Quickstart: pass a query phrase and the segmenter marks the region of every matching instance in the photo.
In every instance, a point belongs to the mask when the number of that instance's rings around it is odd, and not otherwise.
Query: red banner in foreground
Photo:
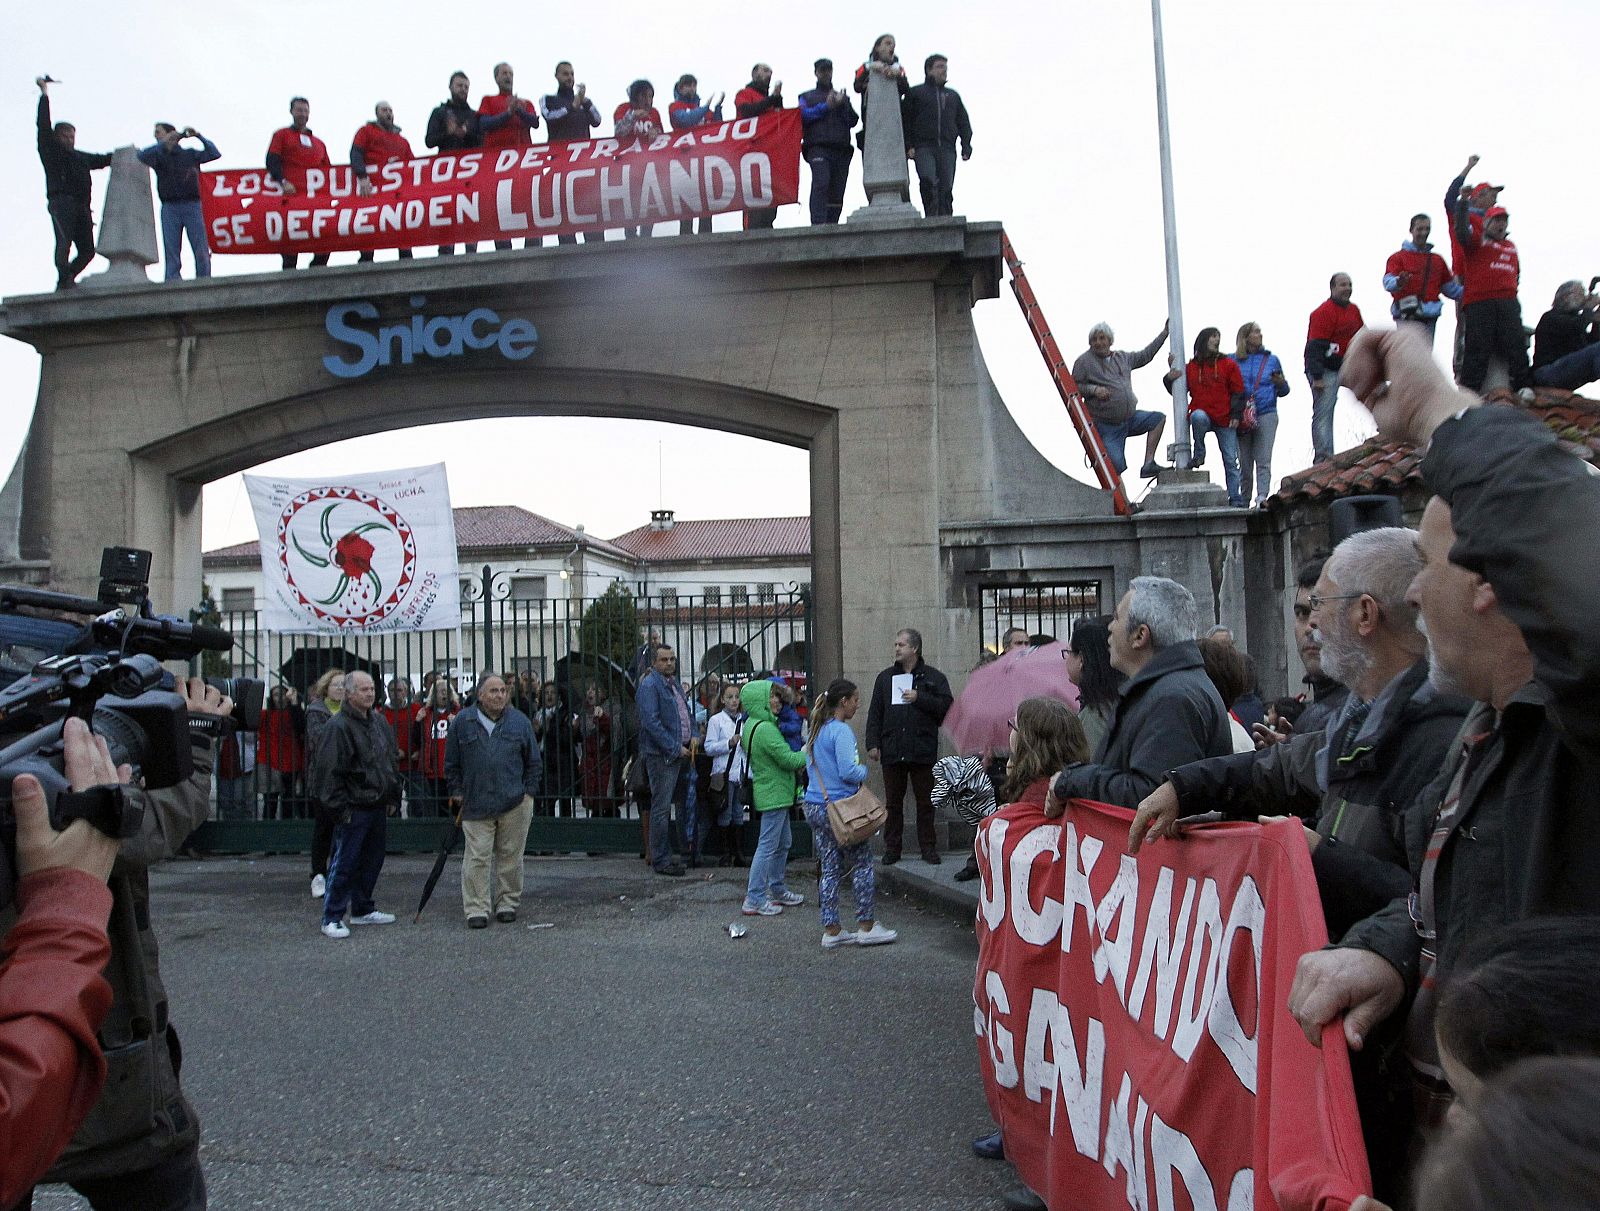
[[[202,206],[210,248],[217,253],[275,253],[359,251],[532,237],[614,227],[634,226],[793,203],[798,199],[801,120],[795,108],[626,143],[610,138],[475,151],[398,161],[369,169],[374,193],[361,196],[348,166],[308,170],[305,188],[288,198],[263,169],[202,172]]]
[[[1340,1027],[1330,1026],[1322,1050],[1310,1046],[1285,1007],[1297,958],[1326,942],[1322,913],[1300,823],[1222,825],[1193,831],[1183,842],[1148,845],[1136,859],[1125,854],[1130,811],[1077,801],[1060,821],[1046,823],[1038,808],[1019,803],[986,820],[978,835],[981,889],[975,1023],[986,1096],[1003,1133],[1007,1158],[1052,1208],[1192,1208],[1196,1211],[1342,1210],[1371,1187]]]

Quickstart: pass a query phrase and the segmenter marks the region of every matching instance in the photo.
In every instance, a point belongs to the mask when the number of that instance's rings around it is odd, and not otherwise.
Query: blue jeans
[[[1575,391],[1587,384],[1600,378],[1600,343],[1596,343],[1533,370],[1532,375],[1535,384]]]
[[[347,910],[356,916],[363,916],[375,910],[373,892],[384,862],[386,846],[386,808],[353,809],[349,821],[337,826],[326,891],[323,918],[324,924],[342,920]]]
[[[1203,459],[1205,450],[1205,435],[1214,431],[1223,463],[1227,490],[1230,504],[1240,506],[1246,502],[1241,494],[1239,452],[1239,435],[1237,429],[1216,425],[1207,413],[1198,410],[1190,413],[1189,417],[1193,450],[1193,461],[1197,462]]]
[[[1126,472],[1125,444],[1129,437],[1147,434],[1159,428],[1165,420],[1163,413],[1137,410],[1123,422],[1111,422],[1093,419],[1093,423],[1106,449],[1108,458],[1120,476]]]
[[[786,866],[792,841],[792,833],[788,808],[758,812],[760,819],[760,833],[756,852],[752,859],[745,900],[748,905],[758,906],[788,891],[785,884]]]
[[[162,202],[160,209],[160,215],[165,263],[165,281],[180,279],[182,260],[182,237],[186,231],[196,266],[195,278],[207,278],[211,276],[211,263],[200,200],[183,202]]]
[[[676,792],[685,772],[687,763],[686,758],[647,754],[644,758],[651,799],[651,814],[649,824],[649,858],[651,866],[658,872],[672,863],[672,846],[671,825],[673,804],[683,802]]]
[[[1339,389],[1340,371],[1326,370],[1323,377],[1324,389],[1318,391],[1317,380],[1307,375],[1313,397],[1312,432],[1314,461],[1320,462],[1332,457],[1334,451],[1334,411]]]
[[[1279,418],[1279,413],[1275,410],[1258,414],[1256,429],[1248,432],[1241,430],[1237,431],[1240,465],[1241,492],[1248,502],[1253,477],[1255,481],[1256,501],[1263,501],[1272,493],[1271,460]]]

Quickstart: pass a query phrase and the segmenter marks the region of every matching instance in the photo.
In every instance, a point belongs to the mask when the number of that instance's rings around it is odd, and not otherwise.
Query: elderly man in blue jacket
[[[684,875],[685,867],[672,857],[670,841],[671,813],[679,780],[684,774],[691,756],[690,743],[695,733],[690,708],[676,675],[676,654],[670,646],[657,643],[651,654],[651,671],[640,680],[636,694],[641,730],[639,758],[644,762],[650,788],[649,859],[655,873],[675,877]]]
[[[493,908],[496,921],[514,923],[524,886],[524,855],[534,801],[541,780],[541,756],[529,717],[509,704],[509,690],[503,678],[491,674],[478,683],[475,702],[453,719],[446,744],[445,769],[452,808],[460,808],[465,847],[462,871],[463,904],[468,928],[487,928],[491,906],[490,867],[493,859]]]

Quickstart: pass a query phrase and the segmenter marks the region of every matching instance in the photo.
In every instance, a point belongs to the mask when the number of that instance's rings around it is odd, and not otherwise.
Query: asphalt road
[[[878,916],[902,935],[895,946],[821,950],[813,862],[794,862],[790,882],[809,902],[774,919],[739,918],[742,871],[665,880],[630,858],[531,859],[521,920],[468,932],[461,915],[456,858],[419,926],[409,921],[430,861],[391,857],[378,888],[378,904],[402,916],[396,925],[358,929],[344,942],[322,938],[301,857],[180,861],[156,871],[154,911],[174,1017],[185,1043],[185,1084],[205,1124],[202,1154],[214,1208],[698,1209],[702,1211],[962,1211],[993,1208],[1014,1179],[1008,1166],[974,1159],[967,1141],[991,1128],[976,1071],[970,995],[976,949],[971,926],[881,895]],[[69,1192],[42,1187],[34,1205],[44,1211],[86,1206]],[[722,928],[736,919],[750,926],[748,937],[731,941]]]

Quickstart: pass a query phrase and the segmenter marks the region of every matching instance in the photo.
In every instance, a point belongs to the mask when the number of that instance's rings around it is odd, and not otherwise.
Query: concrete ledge
[[[879,862],[876,868],[877,881],[880,889],[908,900],[923,908],[946,916],[959,923],[971,924],[975,918],[979,901],[977,880],[960,884],[954,881],[954,874],[963,868],[965,857],[961,852],[944,855],[944,862],[938,867],[927,866],[917,858],[904,858],[894,866],[886,867]]]
[[[837,225],[652,238],[310,268],[130,286],[100,286],[91,279],[71,291],[6,298],[0,313],[0,334],[27,341],[36,329],[134,319],[172,317],[297,304],[326,304],[356,296],[379,297],[437,291],[512,288],[586,278],[625,277],[636,290],[640,279],[660,273],[704,272],[731,268],[751,270],[905,260],[975,263],[974,290],[983,298],[998,294],[1002,226],[997,222],[970,223],[962,218],[916,219],[908,222],[852,227]]]

